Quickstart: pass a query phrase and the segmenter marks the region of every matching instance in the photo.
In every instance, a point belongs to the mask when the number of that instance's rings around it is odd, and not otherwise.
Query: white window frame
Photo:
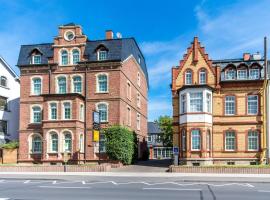
[[[127,81],[127,99],[131,100],[131,82],[129,81]]]
[[[185,73],[185,85],[191,85],[192,84],[193,76],[193,72],[191,70],[187,70]],[[190,75],[190,82],[188,82],[189,79],[187,77],[189,73]]]
[[[141,114],[139,113],[137,113],[136,118],[136,122],[137,130],[140,130],[141,128]]]
[[[108,110],[106,110],[107,114],[107,119],[106,120],[102,120],[100,116],[100,121],[101,123],[105,123],[109,121],[109,103],[105,102],[99,102],[97,103],[96,104],[96,110],[99,111],[98,105],[99,106],[101,104],[105,104],[106,105],[106,109]]]
[[[258,95],[248,95],[247,98],[247,114],[250,115],[257,115],[259,111],[259,96]],[[257,112],[255,113],[251,113],[249,109],[249,105],[250,101],[255,102],[254,100],[249,100],[249,97],[255,97],[256,96],[257,98],[256,104],[257,110]]]
[[[69,153],[73,152],[73,135],[72,131],[68,130],[64,130],[61,132],[62,144],[62,152],[66,152]],[[71,138],[70,137],[71,141],[70,140],[71,144],[70,150],[65,150],[65,147],[66,143],[65,136],[68,134],[70,134]]]
[[[79,135],[79,149],[81,153],[84,153],[84,134],[82,133],[80,134]]]
[[[42,94],[43,90],[43,77],[41,76],[32,76],[31,79],[31,95],[36,96],[40,96],[38,95]],[[35,94],[34,89],[34,80],[36,79],[40,79],[41,83],[40,94]]]
[[[62,48],[64,49],[60,49],[59,52],[59,62],[60,60],[59,65],[62,66],[66,66],[70,64],[70,51],[69,53],[68,49]],[[62,55],[63,51],[66,51],[67,53],[67,64],[63,64]]]
[[[250,151],[258,151],[259,149],[259,132],[256,130],[249,130],[247,136],[248,137],[247,140],[248,144],[247,145],[247,150]],[[255,149],[248,148],[250,147],[250,138],[251,137],[251,139],[256,139],[256,144],[257,148]],[[251,136],[248,135],[251,133],[256,133],[256,136],[253,135]]]
[[[187,149],[186,150],[187,138],[186,140],[187,136],[186,131],[184,128],[181,132],[181,137],[182,151],[184,151],[184,153]]]
[[[236,71],[235,69],[228,69],[230,70],[226,70],[225,73],[225,80],[236,80],[236,74],[237,76]],[[231,72],[234,72],[234,76],[232,77],[227,75]]]
[[[229,96],[225,96],[224,105],[225,103],[224,108],[224,114],[226,115],[230,115],[228,116],[232,115],[235,115],[236,113],[236,108],[237,110],[236,105],[236,98],[237,97],[233,96],[227,95]],[[233,103],[234,107],[234,112],[233,113],[229,113],[227,110],[227,103]],[[227,97],[233,97],[234,100],[232,102],[231,98],[230,100],[227,100]]]
[[[189,95],[189,102],[190,112],[194,112],[198,113],[203,112],[204,108],[203,110],[203,98],[204,100],[203,95],[204,97],[203,92],[190,92]],[[191,106],[193,105],[197,108],[194,110],[194,109],[192,110],[193,107]],[[196,97],[193,97],[191,96],[196,95]],[[199,107],[201,109],[196,109]],[[195,103],[192,103],[193,100]],[[194,104],[196,103],[200,103],[198,104]]]
[[[200,151],[201,149],[201,145],[202,147],[201,142],[201,134],[200,130],[196,129],[192,129],[194,130],[191,130],[191,150],[194,151]],[[195,142],[192,140],[196,138],[200,139],[199,140],[199,148],[193,148],[193,143]],[[193,131],[198,131],[198,135],[197,135],[195,136],[197,137],[193,136]]]
[[[84,115],[85,109],[84,110],[84,105],[85,104],[81,103],[79,105],[79,119],[80,121],[84,121],[84,117],[85,119]]]
[[[50,130],[48,133],[49,143],[48,142],[49,147],[48,150],[49,148],[49,153],[58,153],[60,150],[60,139],[59,135],[60,136],[58,132],[54,130]],[[57,151],[53,151],[53,147],[52,136],[53,135],[56,134],[57,136]]]
[[[81,61],[80,56],[81,58],[81,52],[79,48],[74,48],[72,49],[71,50],[71,62],[74,66],[75,65],[78,63],[74,63],[74,51],[78,51],[79,60],[77,61],[80,62]]]
[[[137,90],[137,107],[140,108],[141,106],[141,95]]]
[[[31,133],[33,134],[29,135],[28,141],[30,142],[28,142],[29,146],[29,153],[32,154],[41,154],[43,150],[43,138],[40,133]],[[41,140],[41,151],[33,151],[33,141],[34,137],[39,137]]]
[[[199,84],[206,84],[207,78],[207,74],[205,69],[201,69],[199,72]],[[204,75],[204,82],[202,82],[202,75]]]
[[[210,93],[206,93],[206,111],[209,113],[213,112],[212,111],[212,104],[210,103],[212,103],[211,99],[212,101],[212,95]]]
[[[32,55],[32,64],[41,64],[41,55],[39,54],[35,54],[37,55]],[[40,63],[36,63],[35,61],[35,57],[39,57],[40,59]]]
[[[181,94],[181,109],[180,107],[181,111],[181,114],[183,114],[187,112],[187,93],[183,93],[185,94]]]
[[[97,60],[99,61],[103,61],[108,60],[108,51],[106,50],[98,50],[97,53]],[[106,57],[105,59],[102,58],[101,60],[101,53],[104,53],[105,51]]]
[[[48,109],[49,107],[48,114],[48,119],[51,120],[58,120],[59,119],[58,114],[59,113],[58,110],[58,102],[56,101],[49,101],[48,104]],[[56,119],[52,119],[51,116],[52,118],[51,108],[51,104],[56,104]]]
[[[226,151],[235,151],[237,149],[236,145],[237,147],[236,135],[235,131],[229,131],[231,130],[225,132],[225,139],[224,144],[225,142],[225,148],[224,146],[225,150]],[[227,133],[233,133],[234,135],[234,137],[230,136],[230,139],[234,139],[234,148],[232,149],[228,149],[227,146]]]
[[[131,110],[130,106],[127,106],[127,125],[130,126],[131,126]]]
[[[137,84],[140,88],[141,84],[141,79],[140,72],[137,72]]]
[[[0,87],[8,88],[8,80],[6,76],[0,76]],[[2,85],[2,83],[1,85],[2,79],[4,79],[6,84],[7,85]]]
[[[109,74],[107,73],[101,72],[103,73],[99,73],[95,74],[96,78],[96,93],[109,93]],[[107,91],[100,91],[99,88],[100,88],[99,85],[99,76],[102,76],[100,75],[105,75],[107,78]]]
[[[71,85],[71,89],[72,93],[77,93],[82,94],[84,88],[83,87],[83,76],[80,74],[75,74],[71,76],[71,83],[72,81]],[[80,77],[81,79],[81,92],[75,92],[75,86],[74,83],[75,85],[74,78],[76,78],[77,77]]]
[[[248,78],[247,69],[238,69],[237,72],[237,79],[240,80],[246,80]],[[243,72],[245,72],[245,77],[240,77],[240,74]]]
[[[60,110],[62,110],[61,114],[62,112],[62,120],[72,120],[73,119],[72,116],[72,101],[62,101],[62,109]],[[66,119],[65,116],[65,106],[64,105],[65,103],[69,103],[70,105],[70,119]]]
[[[67,75],[58,75],[54,78],[56,79],[56,93],[59,94],[67,94],[68,92],[68,79]],[[59,82],[59,78],[65,78],[66,80],[66,93],[60,93]]]
[[[33,104],[35,105],[31,105],[30,108],[30,122],[36,124],[41,124],[42,123],[43,117],[42,115],[43,109],[42,105],[38,104]],[[39,122],[34,122],[34,117],[33,108],[35,107],[40,107],[40,114],[41,116],[40,117],[41,121]]]
[[[256,80],[260,78],[260,69],[258,68],[251,68],[253,69],[249,69],[249,79],[252,80]],[[257,77],[251,76],[253,70],[253,72],[256,71],[258,75]]]

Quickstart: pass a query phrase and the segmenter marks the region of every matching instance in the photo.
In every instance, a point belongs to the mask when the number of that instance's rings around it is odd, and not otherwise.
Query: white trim
[[[81,60],[81,50],[77,47],[73,47],[70,51],[70,56],[71,54],[70,59],[70,64],[75,65],[77,64],[75,63],[73,63],[73,50],[78,50],[79,54],[79,63]]]
[[[42,76],[34,75],[36,76],[32,76],[30,77],[31,91],[31,95],[36,96],[38,96],[43,93],[43,77]],[[34,79],[38,79],[38,77],[41,81],[41,89],[40,94],[34,94]]]
[[[132,114],[131,115],[132,110],[131,112],[131,108],[128,104],[127,107],[127,125],[130,126],[131,126],[131,120],[132,122],[131,118]],[[128,111],[128,109],[129,109],[129,110]]]
[[[66,32],[65,30],[64,37],[65,40],[70,42],[70,41],[74,40],[75,36],[76,36],[74,32],[75,31],[69,30],[67,30]],[[67,35],[68,33],[72,33],[73,35],[72,39],[68,39]]]
[[[192,152],[193,151],[201,151],[202,147],[202,134],[200,130],[198,129],[195,129],[191,130],[190,134],[191,132],[190,136],[191,136],[190,140],[191,138],[191,144],[190,142],[191,146],[190,148]],[[194,131],[195,130],[197,130],[199,133],[199,143],[200,141],[199,145],[199,149],[193,149],[193,142],[192,131]]]
[[[108,59],[108,51],[106,50],[102,50],[98,49],[97,52],[97,61],[104,61]],[[106,59],[100,60],[100,52],[106,52]]]
[[[59,119],[59,114],[58,116],[59,112],[58,106],[59,102],[57,101],[48,101],[48,120],[53,120],[54,121]],[[54,103],[56,104],[56,119],[51,119],[51,104]]]
[[[141,130],[141,115],[142,114],[138,113],[136,115],[136,126],[137,130]]]
[[[64,120],[72,120],[73,119],[72,114],[72,101],[70,100],[64,100],[66,101],[62,101],[61,104],[61,119]],[[66,103],[70,103],[70,119],[65,119],[64,104]]]
[[[62,74],[57,75],[55,76],[55,80],[56,86],[55,87],[55,91],[57,94],[61,94],[59,92],[59,86],[58,82],[59,80],[58,79],[62,77],[65,77],[66,81],[66,93],[68,93],[68,75]]]
[[[28,153],[31,154],[42,154],[43,148],[43,138],[41,134],[39,133],[31,133],[28,137]],[[41,139],[41,151],[39,152],[33,152],[33,144],[32,146],[33,142],[33,137],[36,136],[36,135],[40,137]]]
[[[78,119],[83,122],[85,121],[84,117],[85,119],[85,110],[84,105],[85,107],[84,103],[79,103],[79,115]],[[82,114],[81,112],[81,106],[83,106],[82,108],[83,110],[82,109],[83,113]],[[82,115],[81,117],[81,113]]]
[[[60,144],[60,148],[61,148],[60,152],[64,153],[65,151],[65,136],[66,134],[70,134],[71,136],[71,150],[66,152],[70,153],[73,152],[73,148],[74,136],[72,131],[68,129],[65,129],[61,131],[60,134],[61,138],[60,136],[60,142],[61,140]]]
[[[42,122],[43,118],[42,114],[43,110],[43,106],[40,104],[34,104],[30,105],[30,123],[40,124]],[[40,107],[41,111],[41,122],[34,122],[33,117],[33,107]]]
[[[60,139],[59,135],[60,137],[59,131],[55,130],[56,129],[52,129],[48,131],[47,132],[46,136],[47,142],[47,153],[59,153],[60,149]],[[52,133],[53,133],[57,134],[58,138],[58,151],[52,151],[52,144],[51,137]]]
[[[101,104],[105,104],[107,108],[107,119],[104,121],[100,121],[103,122],[108,122],[109,120],[109,103],[105,102],[99,102],[95,104],[97,112],[98,110],[99,112],[98,106]]]
[[[100,72],[100,73],[95,74],[96,78],[96,93],[109,93],[109,73],[104,72]],[[101,75],[106,75],[107,77],[107,91],[99,91],[99,82],[98,77]]]
[[[36,63],[34,62],[34,58],[35,56],[39,56],[40,58],[40,62],[41,60],[41,54],[32,54],[31,57],[31,64],[41,64],[41,61],[40,63]]]
[[[140,88],[141,84],[140,72],[137,72],[137,84]]]
[[[76,92],[76,93],[82,94],[84,88],[83,87],[83,79],[84,81],[83,76],[82,74],[72,74],[71,76],[70,74],[71,82],[71,92],[74,93],[75,93],[74,88],[74,78],[76,77],[80,77],[81,79],[81,92],[79,93],[80,92]]]
[[[141,95],[137,90],[136,99],[136,103],[138,108],[141,108]]]
[[[4,58],[0,56],[0,61],[2,61],[2,62],[9,72],[11,72],[13,76],[15,79],[19,79],[19,77],[16,73],[11,67],[5,60]]]
[[[132,96],[131,93],[131,87],[132,85],[130,81],[128,79],[127,81],[127,90],[126,91],[127,95],[127,99],[131,101]]]
[[[58,52],[59,64],[59,66],[68,66],[70,63],[70,54],[69,50],[65,48],[61,48]],[[68,61],[66,65],[63,65],[62,62],[62,53],[63,51],[67,51],[67,55]]]

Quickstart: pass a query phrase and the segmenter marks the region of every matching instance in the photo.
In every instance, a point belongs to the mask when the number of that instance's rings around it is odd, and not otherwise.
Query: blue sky
[[[161,115],[171,115],[171,94],[169,85],[171,81],[171,67],[178,64],[194,36],[199,36],[199,39],[212,59],[231,58],[241,57],[244,52],[254,53],[258,51],[263,52],[263,36],[270,36],[270,0],[228,0],[224,1],[208,0],[197,0],[187,1],[173,0],[167,1],[147,0],[118,0],[80,1],[62,0],[48,1],[38,0],[26,1],[14,0],[10,1],[0,0],[0,8],[5,12],[0,12],[1,25],[0,30],[0,53],[13,68],[18,72],[16,66],[20,45],[47,42],[52,42],[53,37],[57,35],[57,27],[62,24],[73,22],[82,25],[84,33],[91,39],[103,39],[107,29],[122,33],[123,37],[135,37],[141,48],[146,58],[150,80],[149,103],[149,120],[154,120]]]

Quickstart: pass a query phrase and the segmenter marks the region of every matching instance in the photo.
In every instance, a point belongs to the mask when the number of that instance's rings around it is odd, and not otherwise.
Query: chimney
[[[194,47],[193,52],[193,60],[194,62],[198,62],[198,37],[196,37],[198,36],[194,37],[193,46]]]
[[[243,56],[243,60],[246,61],[250,60],[251,55],[249,54],[251,53],[244,53]]]
[[[107,30],[106,33],[106,39],[108,40],[113,39],[113,31],[111,30]]]

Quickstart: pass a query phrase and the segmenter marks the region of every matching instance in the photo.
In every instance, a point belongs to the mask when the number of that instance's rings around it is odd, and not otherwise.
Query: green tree
[[[134,159],[134,156],[136,156],[136,148],[134,134],[128,129],[124,127],[122,127],[118,125],[115,125],[110,127],[103,130],[104,135],[105,133],[106,142],[105,140],[106,152],[107,154],[111,160],[115,160],[120,161],[124,164],[131,164]]]
[[[173,121],[171,117],[164,115],[166,116],[160,116],[155,122],[159,125],[159,129],[160,127],[162,133],[161,134],[161,139],[164,146],[173,146],[172,137],[173,139],[173,132],[172,121]]]

